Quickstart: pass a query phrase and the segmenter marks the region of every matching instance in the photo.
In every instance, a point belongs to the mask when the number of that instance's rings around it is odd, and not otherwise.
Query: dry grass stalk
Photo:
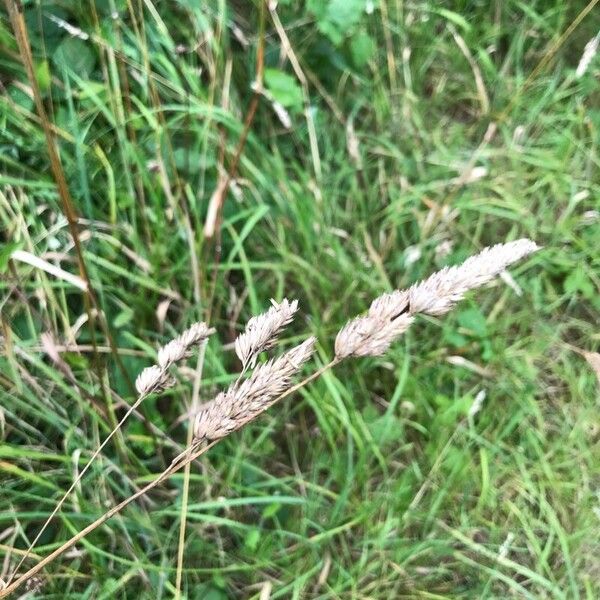
[[[193,444],[152,482],[117,505],[78,533],[24,574],[0,591],[0,598],[4,598],[35,575],[44,567],[133,501],[197,458],[222,438],[242,427],[279,400],[291,394],[347,357],[383,354],[392,342],[408,328],[418,313],[437,315],[445,314],[470,290],[485,284],[511,264],[537,250],[537,245],[529,240],[524,239],[487,248],[456,267],[445,268],[407,290],[384,294],[373,301],[367,314],[353,319],[344,326],[336,338],[334,359],[291,388],[291,379],[313,354],[316,340],[313,336],[281,356],[260,365],[244,380],[239,379],[227,390],[221,393],[195,416]],[[275,305],[266,313],[252,319],[236,344],[236,351],[244,366],[253,365],[261,351],[272,346],[281,329],[290,322],[298,303],[285,301]],[[159,351],[159,364],[145,369],[136,382],[140,396],[134,407],[149,393],[162,388],[168,383],[167,369],[173,362],[186,356],[192,346],[203,342],[212,331],[197,324]],[[43,530],[102,448],[122,423],[124,418],[98,450],[45,524]],[[25,555],[23,561],[39,538],[40,533]]]
[[[175,381],[168,373],[167,369],[175,362],[190,355],[194,347],[204,342],[215,330],[208,328],[205,323],[199,322],[194,324],[179,336],[158,350],[159,365],[154,365],[143,370],[138,376],[135,383],[139,396],[135,402],[128,410],[116,426],[95,451],[87,463],[53,510],[19,562],[14,572],[16,573],[35,545],[49,524],[60,509],[70,494],[81,480],[99,454],[132,413],[150,393],[159,392],[173,385]]]
[[[419,313],[440,316],[450,311],[458,301],[462,299],[469,290],[480,287],[501,273],[510,265],[539,249],[535,243],[527,239],[521,239],[516,241],[489,247],[457,266],[447,267],[435,273],[425,280],[412,286],[407,290],[398,290],[383,295],[374,300],[366,316],[357,317],[346,324],[338,334],[335,344],[336,357],[341,359],[352,356],[382,355],[394,340],[408,329],[415,315]]]
[[[235,342],[235,351],[243,366],[244,370],[249,366],[254,367],[259,354],[273,346],[284,327],[290,323],[298,308],[298,300],[290,302],[284,298],[280,304],[271,299],[272,306],[263,314],[253,317],[248,321],[244,333],[238,336]]]

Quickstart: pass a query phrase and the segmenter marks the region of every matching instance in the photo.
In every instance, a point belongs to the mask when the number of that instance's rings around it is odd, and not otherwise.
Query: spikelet
[[[584,48],[584,50],[577,67],[575,74],[577,79],[581,78],[587,71],[597,53],[600,46],[600,32],[598,32],[596,36],[590,40],[588,42]]]
[[[394,319],[386,321],[369,315],[355,318],[347,323],[338,334],[335,341],[335,351],[337,359],[341,359],[351,356],[378,356],[384,354],[395,339],[405,332],[413,321],[413,317],[406,313]]]
[[[298,300],[290,302],[284,298],[280,304],[271,299],[272,306],[264,313],[251,318],[248,322],[244,332],[238,336],[235,342],[235,351],[242,364],[244,370],[249,366],[254,367],[259,354],[273,346],[283,328],[292,321],[294,314],[298,308]]]
[[[194,347],[204,342],[215,330],[202,322],[197,322],[158,350],[158,364],[144,369],[136,379],[135,386],[139,395],[146,395],[153,392],[159,392],[175,385],[175,380],[166,372],[173,363],[191,355]]]
[[[527,239],[521,239],[516,241],[485,248],[482,252],[469,258],[460,265],[445,268],[419,283],[412,286],[409,291],[409,301],[411,314],[421,313],[438,316],[449,312],[457,302],[461,300],[468,291],[479,287],[488,282],[505,270],[507,266],[540,249],[535,243]]]
[[[195,418],[194,431],[195,442],[220,439],[243,425],[268,408],[289,386],[291,379],[314,352],[316,338],[310,337],[306,341],[277,358],[260,365],[239,385],[234,385],[224,392],[220,393],[213,401],[199,411]]]
[[[175,380],[169,376],[167,372],[157,365],[145,368],[136,378],[135,385],[137,392],[141,395],[145,395],[154,392],[159,392],[173,386],[175,382]]]
[[[196,322],[185,331],[162,347],[158,351],[158,365],[164,370],[174,363],[191,355],[195,346],[197,346],[206,340],[215,331],[214,328],[210,328],[203,322]]]
[[[485,248],[482,252],[468,259],[460,265],[445,268],[407,290],[399,290],[384,294],[373,301],[367,314],[349,321],[338,333],[335,343],[335,352],[337,360],[352,356],[373,356],[383,354],[394,340],[407,330],[416,314],[442,315],[450,311],[457,302],[461,300],[468,291],[483,285],[505,270],[507,266],[538,250],[538,245],[527,239],[521,239],[516,241]]]

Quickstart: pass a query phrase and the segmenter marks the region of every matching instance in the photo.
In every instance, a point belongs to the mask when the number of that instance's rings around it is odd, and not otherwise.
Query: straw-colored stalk
[[[334,358],[298,384],[291,386],[292,379],[313,354],[316,340],[312,337],[277,358],[261,364],[245,379],[240,378],[228,389],[202,408],[195,417],[194,440],[191,446],[174,460],[171,465],[152,482],[104,514],[0,592],[0,599],[5,597],[80,540],[123,509],[134,500],[152,489],[205,452],[220,440],[253,420],[279,400],[291,394],[347,357],[382,355],[394,340],[406,331],[418,313],[439,316],[447,313],[472,289],[480,287],[502,272],[511,264],[536,251],[539,247],[530,240],[522,239],[488,248],[458,266],[446,268],[407,289],[384,294],[373,301],[366,315],[354,318],[343,327],[336,337]],[[273,346],[280,332],[291,320],[297,309],[297,302],[284,300],[279,304],[275,303],[267,312],[252,319],[235,344],[244,371],[255,363],[259,354]],[[189,330],[159,350],[159,364],[145,369],[135,382],[141,398],[170,384],[167,367],[188,354],[189,346],[204,340],[213,331],[197,324],[194,331]],[[51,517],[62,505],[63,499]]]
[[[168,369],[176,362],[191,355],[194,349],[206,341],[209,336],[216,331],[202,322],[197,322],[177,337],[158,350],[158,365],[154,365],[143,370],[136,379],[136,386],[139,396],[119,422],[95,451],[68,489],[61,498],[23,555],[14,571],[16,573],[59,510],[104,448],[129,417],[151,393],[163,391],[175,384],[175,379],[169,375]]]

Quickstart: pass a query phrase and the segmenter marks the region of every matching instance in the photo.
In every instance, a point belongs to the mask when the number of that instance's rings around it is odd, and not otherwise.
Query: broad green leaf
[[[328,6],[326,15],[328,20],[335,25],[342,31],[346,31],[358,23],[364,13],[365,4],[365,0],[331,0]]]
[[[374,40],[365,32],[360,32],[351,38],[350,46],[353,63],[358,68],[364,67],[373,55],[376,47]]]
[[[96,57],[94,52],[90,47],[89,43],[80,39],[69,37],[62,41],[54,53],[53,58],[58,67],[75,73],[80,76],[89,75],[94,69],[96,62]]]
[[[289,108],[294,107],[296,108],[301,107],[303,99],[302,94],[302,90],[294,77],[280,70],[270,68],[265,70],[264,75],[266,86],[276,101],[285,107]]]

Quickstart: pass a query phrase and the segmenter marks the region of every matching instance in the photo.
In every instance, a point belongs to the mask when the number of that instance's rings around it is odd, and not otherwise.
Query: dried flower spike
[[[174,385],[174,381],[165,370],[156,365],[146,368],[136,377],[135,385],[137,392],[141,395],[146,395],[152,392],[158,392]]]
[[[584,48],[584,50],[577,67],[575,74],[576,78],[579,79],[585,74],[597,53],[600,46],[600,32],[598,32],[595,37],[589,40]]]
[[[224,392],[220,393],[215,399],[199,411],[195,419],[194,430],[195,442],[216,440],[222,438],[251,420],[270,406],[288,387],[292,378],[313,353],[316,338],[310,337],[306,341],[277,358],[260,365],[239,385],[234,385]]]
[[[238,336],[235,342],[235,351],[245,370],[249,366],[254,367],[259,354],[272,347],[283,328],[292,321],[294,314],[298,308],[298,300],[290,302],[284,298],[280,304],[271,299],[272,305],[268,311],[249,320],[243,333]]]
[[[171,365],[176,362],[191,355],[193,348],[206,340],[215,330],[209,327],[203,322],[196,322],[189,328],[172,340],[158,350],[158,364],[162,369],[166,369]]]
[[[540,249],[533,241],[526,239],[521,239],[516,241],[485,248],[482,252],[469,258],[460,265],[445,268],[435,273],[425,280],[412,286],[409,291],[410,310],[412,314],[421,313],[438,316],[449,312],[457,302],[461,300],[468,291],[479,287],[490,281],[502,272],[511,264]]]
[[[384,354],[394,340],[407,330],[414,318],[409,315],[402,315],[398,318],[386,322],[380,319],[368,316],[355,318],[346,324],[336,337],[335,346],[336,358],[341,359],[351,356],[378,356]]]
[[[508,266],[540,248],[527,238],[516,241],[485,248],[482,252],[468,259],[460,265],[445,268],[407,290],[397,290],[391,293],[384,294],[373,301],[366,316],[358,317],[347,323],[337,335],[335,345],[336,358],[341,359],[351,356],[382,355],[396,338],[407,330],[416,314],[442,315],[450,311],[457,302],[461,300],[468,291],[483,285],[505,270]]]

